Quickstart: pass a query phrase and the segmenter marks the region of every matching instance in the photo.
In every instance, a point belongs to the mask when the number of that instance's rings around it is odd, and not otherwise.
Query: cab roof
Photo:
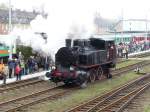
[[[106,41],[114,41],[116,39],[113,37],[108,35],[106,36],[102,35],[104,36],[100,35],[92,35],[91,38],[95,38],[100,39]]]

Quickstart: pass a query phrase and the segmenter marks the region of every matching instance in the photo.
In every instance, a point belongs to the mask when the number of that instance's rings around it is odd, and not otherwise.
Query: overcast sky
[[[51,52],[53,56],[56,52],[58,48],[62,47],[64,43],[64,39],[66,38],[68,33],[73,32],[72,29],[77,28],[80,34],[81,31],[82,35],[85,31],[85,34],[89,34],[93,33],[94,29],[93,24],[93,16],[95,12],[99,12],[100,13],[102,17],[112,19],[118,19],[122,17],[123,14],[124,19],[145,19],[147,15],[148,20],[149,18],[150,20],[150,0],[11,0],[14,9],[15,8],[30,10],[30,12],[33,8],[38,7],[44,6],[45,11],[47,12],[49,16],[48,16],[47,20],[42,20],[44,19],[40,16],[39,16],[34,20],[31,23],[32,29],[31,33],[38,32],[46,32],[48,35],[48,42],[47,47],[43,47],[45,51],[45,48],[46,50]],[[29,37],[29,39],[35,40],[34,38],[32,39],[33,35],[29,36],[29,31],[27,31],[23,33],[20,31],[16,30],[17,33],[14,32],[14,34],[21,33],[22,35],[22,39],[24,39],[24,37]],[[5,2],[7,5],[9,0],[0,0],[0,3]],[[41,45],[42,47],[42,44],[36,41],[32,41],[35,42],[35,45]],[[23,35],[27,33],[27,36]]]
[[[116,18],[121,17],[123,11],[123,14],[124,18],[146,18],[146,14],[149,19],[150,17],[150,1],[148,0],[11,0],[13,7],[29,10],[30,10],[34,7],[40,7],[41,5],[45,5],[46,10],[50,9],[52,12],[53,8],[56,10],[56,6],[60,11],[61,8],[63,12],[65,10],[63,9],[72,11],[73,10],[77,10],[79,14],[80,12],[80,10],[95,11],[100,12],[102,17],[109,18]],[[0,2],[3,2],[8,3],[9,0],[0,0]],[[51,10],[50,8],[51,6]],[[75,9],[72,9],[73,8]]]

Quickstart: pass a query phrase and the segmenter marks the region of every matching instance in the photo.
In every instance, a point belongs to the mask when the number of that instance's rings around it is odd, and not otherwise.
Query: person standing
[[[128,58],[128,46],[126,46],[125,49],[125,56],[127,60]]]
[[[0,66],[0,80],[3,80],[3,84],[6,84],[6,75],[4,71],[5,71],[5,65],[4,65],[2,60],[1,59]]]
[[[29,73],[32,73],[33,71],[33,60],[31,55],[27,62],[27,66],[29,67]]]
[[[25,71],[24,73],[25,69],[25,64],[23,60],[21,60],[20,63],[21,71],[21,75],[25,75]]]
[[[18,63],[15,68],[15,70],[16,80],[21,80],[21,74],[20,71],[21,73],[21,69]]]
[[[25,63],[24,61],[25,69],[25,75],[28,75],[29,73],[28,61],[26,61]]]
[[[12,75],[15,65],[14,61],[9,59],[8,62],[9,75],[9,78],[12,78]]]

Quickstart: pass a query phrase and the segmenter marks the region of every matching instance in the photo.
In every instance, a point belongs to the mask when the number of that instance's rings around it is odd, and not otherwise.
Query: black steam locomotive
[[[66,39],[66,47],[63,47],[59,49],[55,56],[55,69],[54,69],[49,73],[48,73],[45,75],[51,79],[49,80],[51,80],[56,83],[58,82],[62,82],[62,81],[66,84],[75,83],[81,85],[87,83],[89,80],[89,82],[93,82],[102,78],[102,76],[106,76],[107,78],[111,78],[112,76],[109,69],[116,66],[116,50],[114,42],[114,40],[107,40],[99,38],[92,38],[94,37],[87,39],[76,39],[72,41],[71,39]]]

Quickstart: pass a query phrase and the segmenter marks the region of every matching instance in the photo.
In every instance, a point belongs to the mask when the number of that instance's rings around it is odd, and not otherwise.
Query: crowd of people
[[[128,59],[128,54],[133,53],[140,52],[141,51],[145,51],[149,49],[150,49],[150,43],[143,42],[139,43],[131,42],[129,43],[119,43],[117,46],[117,54],[119,58],[124,58]]]
[[[27,60],[21,59],[23,58],[18,58],[8,59],[8,62],[4,64],[3,61],[3,59],[0,60],[0,80],[3,80],[4,85],[6,83],[6,79],[9,78],[17,77],[16,78],[16,80],[21,80],[21,76],[30,74],[44,70],[49,70],[50,65],[51,61],[50,57],[43,57],[39,56],[33,57],[35,56],[30,56]]]

